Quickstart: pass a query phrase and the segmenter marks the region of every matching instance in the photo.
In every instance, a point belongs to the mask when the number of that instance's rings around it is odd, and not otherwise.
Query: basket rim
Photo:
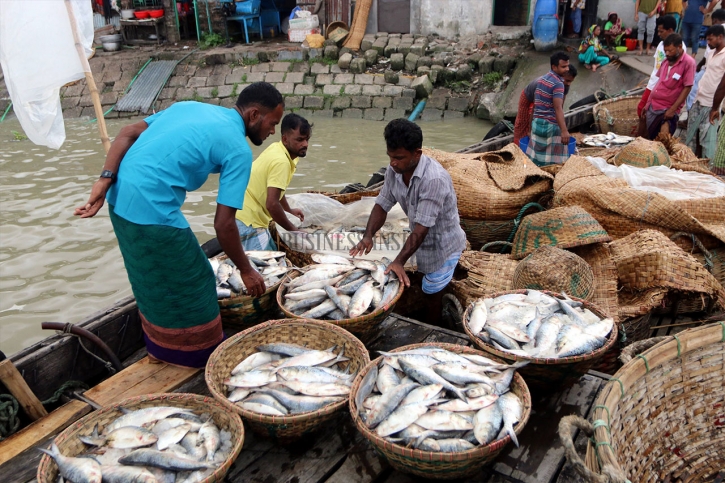
[[[289,318],[308,320],[317,320],[333,324],[342,328],[355,324],[372,320],[377,318],[382,315],[391,311],[399,300],[405,288],[403,283],[400,283],[397,293],[389,303],[378,307],[372,312],[355,318],[350,318],[338,320],[314,319],[305,319],[287,310],[284,306],[283,298],[287,289],[283,285],[277,292],[276,298],[280,310]],[[289,270],[282,282],[290,281],[302,274],[300,269]]]
[[[117,412],[121,413],[120,408],[135,404],[157,400],[164,401],[173,406],[173,401],[194,401],[200,406],[199,411],[207,411],[210,404],[217,410],[229,416],[233,424],[240,433],[240,437],[233,444],[231,452],[225,461],[211,474],[204,478],[201,482],[221,481],[231,465],[240,454],[245,438],[245,432],[243,423],[239,414],[229,414],[225,407],[212,397],[191,393],[150,393],[121,400],[90,413],[70,425],[54,437],[52,441],[54,445],[60,439],[62,444],[78,426],[88,426],[89,422],[110,412]],[[48,465],[58,465],[49,455],[43,454],[37,468],[36,477],[39,483],[49,483],[43,470],[48,468]]]
[[[499,350],[487,344],[473,334],[465,321],[467,320],[473,304],[471,303],[465,310],[463,315],[462,324],[465,332],[471,342],[483,351],[497,356],[508,361],[527,361],[531,364],[544,365],[555,365],[572,364],[598,358],[611,348],[616,343],[618,336],[618,323],[615,321],[612,329],[604,345],[594,351],[584,354],[576,356],[561,358],[550,358],[528,357],[514,354]],[[599,317],[614,318],[609,316],[595,304],[586,300],[574,297],[569,297],[573,300],[581,303]],[[520,289],[501,292],[496,293],[484,298],[495,298],[502,295],[511,294],[524,294],[528,293],[528,289]],[[545,290],[537,290],[540,292],[559,299],[563,299],[562,295],[557,293]]]
[[[407,448],[395,443],[391,443],[368,428],[362,420],[356,407],[355,398],[362,380],[374,365],[378,365],[384,356],[378,356],[359,371],[353,382],[349,397],[349,408],[350,414],[356,426],[363,436],[375,446],[392,452],[398,455],[423,461],[460,462],[483,458],[494,452],[503,448],[512,440],[508,433],[504,438],[494,441],[488,445],[478,445],[472,449],[455,453],[433,452]],[[520,434],[530,418],[532,406],[531,394],[522,376],[516,370],[511,386],[516,386],[521,390],[523,409],[522,416],[515,430],[515,434]],[[427,347],[436,347],[458,353],[465,352],[470,354],[485,355],[481,352],[472,347],[455,344],[435,342],[412,344],[395,348],[389,352],[398,352]],[[499,358],[493,357],[498,362],[506,362]]]
[[[316,325],[349,340],[361,352],[365,366],[369,361],[369,355],[367,350],[360,340],[346,330],[328,322],[314,319],[307,319],[297,318],[295,319],[281,319],[268,321],[254,326],[236,334],[226,340],[216,348],[210,357],[205,368],[204,375],[206,384],[211,394],[217,403],[249,420],[266,424],[280,425],[300,423],[337,412],[349,401],[345,399],[328,405],[318,410],[295,415],[277,416],[266,415],[246,410],[240,406],[228,400],[216,386],[212,379],[213,375],[211,369],[214,364],[227,349],[237,344],[240,340],[253,333],[267,330],[271,328],[286,326],[295,326]]]
[[[598,427],[594,430],[594,437],[597,443],[603,442],[607,444],[596,444],[596,450],[608,452],[609,459],[616,462],[620,470],[619,457],[613,450],[611,446],[611,435],[610,431],[611,417],[630,388],[653,369],[680,358],[688,353],[693,352],[713,344],[725,344],[725,321],[721,321],[685,330],[677,334],[669,336],[624,364],[601,389],[594,403],[591,417],[592,421],[601,420],[606,421],[606,426]],[[648,361],[653,363],[651,368]]]
[[[279,288],[279,287],[285,279],[287,274],[278,281],[278,282],[271,286],[269,286],[265,292],[257,297],[241,294],[235,297],[231,297],[220,299],[218,301],[219,307],[223,309],[230,305],[235,305],[267,296]],[[298,268],[285,256],[285,261],[289,264],[291,268],[288,272]],[[224,256],[229,257],[225,254],[221,254],[211,258],[215,259],[219,259],[219,257]]]

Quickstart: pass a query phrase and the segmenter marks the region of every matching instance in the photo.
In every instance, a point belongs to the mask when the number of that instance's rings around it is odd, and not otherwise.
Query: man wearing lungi
[[[557,52],[551,56],[550,61],[551,70],[539,79],[535,93],[534,107],[530,141],[526,153],[537,165],[542,166],[554,164],[563,164],[569,157],[568,145],[570,136],[565,121],[563,107],[565,89],[563,76],[569,69],[569,58],[564,52]]]
[[[181,211],[187,192],[200,188],[212,173],[220,173],[214,228],[221,247],[238,268],[249,295],[258,296],[265,292],[264,280],[251,266],[242,248],[235,219],[235,211],[242,208],[253,159],[246,137],[258,146],[273,133],[283,114],[284,102],[280,93],[270,83],[252,83],[243,90],[232,109],[196,102],[179,102],[141,121],[124,127],[115,139],[107,155],[100,179],[94,183],[88,203],[74,210],[82,218],[93,217],[108,199],[109,213],[140,314],[149,358],[188,367],[204,367],[208,358],[224,337],[216,293],[215,274]]]
[[[683,45],[682,37],[678,34],[672,34],[664,40],[664,48],[667,61],[662,63],[657,73],[658,81],[653,90],[642,113],[641,117],[645,122],[645,129],[640,129],[640,135],[653,141],[661,131],[674,135],[679,117],[679,112],[687,97],[694,82],[696,64],[692,57],[686,55]]]
[[[285,192],[296,170],[298,159],[306,156],[312,127],[306,119],[296,114],[287,114],[281,122],[281,141],[272,144],[254,161],[249,182],[246,188],[243,209],[236,214],[236,221],[244,250],[277,250],[276,245],[269,232],[269,225],[272,220],[287,231],[295,231],[296,227],[287,219],[286,212],[304,221],[304,215],[300,209],[291,209],[285,197]]]
[[[393,272],[407,288],[411,285],[404,268],[405,263],[415,254],[418,270],[425,274],[422,284],[422,291],[428,295],[428,323],[437,324],[441,321],[443,291],[450,281],[466,243],[466,237],[460,225],[456,194],[449,174],[436,160],[422,154],[423,135],[419,125],[404,119],[395,119],[386,126],[384,133],[390,164],[386,171],[384,184],[378,196],[368,221],[365,233],[361,241],[349,251],[352,256],[369,253],[373,247],[373,238],[386,221],[387,214],[398,202],[409,219],[411,232],[398,255],[390,264],[385,273]]]

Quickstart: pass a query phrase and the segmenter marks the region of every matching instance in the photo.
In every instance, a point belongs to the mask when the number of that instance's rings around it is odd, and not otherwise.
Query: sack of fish
[[[316,350],[289,343],[277,342],[258,346],[256,352],[246,358],[233,368],[229,378],[223,381],[228,388],[227,399],[248,411],[271,416],[286,416],[316,411],[324,407],[347,399],[352,381],[356,374],[343,371],[337,364],[350,360],[344,356],[344,351],[332,347],[327,350]]]
[[[611,333],[615,328],[613,319],[601,317],[584,306],[586,302],[574,300],[564,294],[559,298],[537,290],[529,290],[518,293],[510,293],[491,298],[480,299],[470,305],[465,316],[465,328],[472,340],[480,345],[479,340],[502,351],[526,358],[558,359],[578,356],[593,352],[606,344]]]
[[[242,280],[240,271],[235,265],[233,261],[224,254],[208,259],[216,278],[218,300],[246,294],[246,288]],[[245,251],[251,266],[263,276],[265,285],[268,290],[278,284],[292,267],[286,261],[284,252],[276,251]]]
[[[485,357],[473,349],[449,344],[421,344],[398,348],[392,352],[380,352],[382,356],[364,369],[354,384],[350,410],[359,430],[385,454],[394,466],[403,471],[415,472],[414,459],[429,462],[437,460],[428,453],[462,453],[478,449],[483,451],[470,453],[471,459],[476,459],[479,467],[497,455],[509,439],[519,446],[517,437],[528,419],[531,406],[529,392],[522,378],[514,372],[524,363],[510,365]],[[456,461],[449,456],[441,455],[440,462]],[[420,476],[435,477],[432,473],[424,472]],[[450,478],[456,473],[448,473]]]
[[[331,255],[313,254],[312,258],[315,263],[300,270],[300,275],[290,274],[290,281],[283,284],[277,296],[280,307],[288,316],[315,319],[325,319],[337,321],[357,318],[370,313],[382,307],[392,308],[392,304],[397,300],[402,292],[402,286],[394,274],[384,274],[390,260],[376,261],[346,258],[341,256]]]
[[[212,411],[219,413],[225,411],[221,406],[211,405],[202,396],[177,394],[160,396],[153,405],[131,410],[121,405],[99,411],[88,416],[95,422],[83,420],[60,435],[48,450],[40,449],[55,461],[61,477],[68,483],[135,482],[165,482],[188,483],[209,481],[223,476],[240,451],[243,443],[243,426],[238,416],[220,416],[224,421],[231,424],[229,428],[220,427]],[[55,483],[54,470],[45,456],[38,469],[38,482]],[[199,409],[169,405],[175,399],[182,401],[197,400]],[[111,418],[107,417],[120,411],[123,415]],[[64,456],[70,452],[73,456]]]

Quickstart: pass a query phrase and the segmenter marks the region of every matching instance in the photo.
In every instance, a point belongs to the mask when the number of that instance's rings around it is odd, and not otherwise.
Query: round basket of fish
[[[388,260],[378,261],[352,259],[336,256],[314,254],[312,259],[317,263],[298,270],[293,270],[289,272],[287,281],[282,284],[277,293],[277,302],[283,313],[290,318],[302,318],[324,320],[343,328],[365,341],[373,336],[377,327],[395,307],[403,292],[404,287],[394,275],[384,274]]]
[[[247,295],[239,270],[225,253],[209,260],[216,277],[218,301],[221,315],[224,326],[244,329],[268,320],[274,316],[275,295],[286,274],[293,266],[289,260],[285,258],[284,252],[276,251],[248,251],[246,254],[251,264],[263,277],[267,290],[259,297],[254,297]]]
[[[234,335],[219,346],[210,357],[205,370],[206,383],[214,397],[228,409],[240,414],[253,432],[287,444],[312,431],[345,407],[353,378],[369,361],[368,353],[363,344],[350,333],[327,322],[301,319],[283,319],[266,322]]]
[[[488,298],[479,299],[468,306],[464,314],[464,329],[472,342],[484,351],[512,363],[526,361],[527,365],[521,368],[520,372],[532,389],[551,388],[553,384],[563,386],[572,384],[597,363],[616,342],[618,332],[617,325],[595,305],[587,301],[546,291],[530,290],[519,290],[495,294]]]
[[[350,411],[357,428],[390,463],[397,470],[425,478],[452,479],[472,476],[497,456],[511,440],[518,446],[518,436],[530,417],[531,397],[525,382],[516,371],[520,364],[509,365],[497,358],[489,358],[475,349],[455,344],[429,343],[405,346],[383,354],[361,370],[353,383],[350,399]]]
[[[127,399],[89,414],[61,432],[41,459],[37,472],[38,483],[57,483],[59,473],[66,481],[95,483],[108,482],[209,482],[221,481],[240,452],[244,441],[244,428],[239,415],[228,411],[212,398],[193,394],[168,393],[146,395]]]

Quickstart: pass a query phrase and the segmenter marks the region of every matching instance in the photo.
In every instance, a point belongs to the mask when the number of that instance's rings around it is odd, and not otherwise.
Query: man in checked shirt
[[[428,323],[438,324],[441,320],[443,291],[450,281],[466,242],[465,234],[460,226],[456,195],[449,174],[437,161],[422,154],[423,135],[419,125],[404,119],[395,119],[386,126],[384,133],[390,163],[385,175],[385,181],[369,218],[364,236],[360,242],[350,250],[350,255],[367,254],[373,249],[373,238],[386,221],[387,214],[398,202],[409,219],[411,233],[405,242],[401,251],[388,267],[385,274],[393,272],[406,287],[410,287],[410,281],[404,269],[404,265],[412,255],[416,255],[417,269],[425,275],[421,286],[428,303]]]

